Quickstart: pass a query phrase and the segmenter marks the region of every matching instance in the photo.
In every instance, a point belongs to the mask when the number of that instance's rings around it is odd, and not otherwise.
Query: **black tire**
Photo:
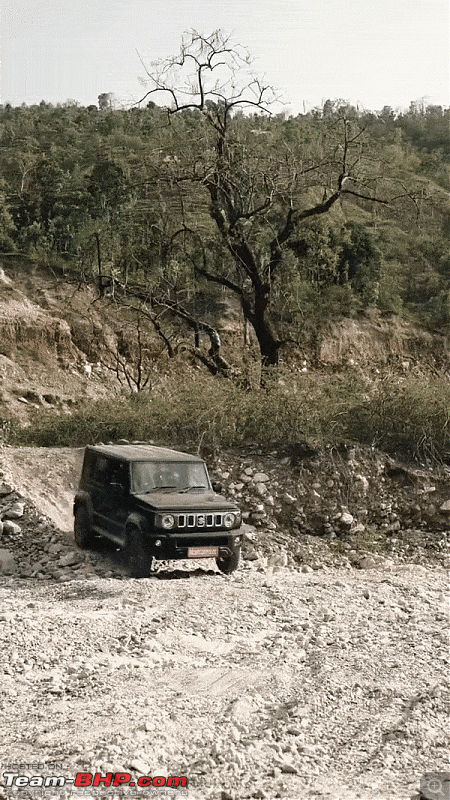
[[[78,505],[75,510],[74,525],[74,538],[76,543],[82,550],[92,545],[93,539],[93,533],[90,528],[89,523],[89,516],[86,507],[83,505]]]
[[[240,546],[225,556],[219,555],[216,559],[216,563],[220,571],[225,574],[230,574],[235,571],[238,566],[240,557]]]
[[[141,529],[137,525],[133,524],[126,527],[126,538],[125,551],[131,577],[138,578],[148,577],[152,571],[152,557],[148,549],[145,544]]]

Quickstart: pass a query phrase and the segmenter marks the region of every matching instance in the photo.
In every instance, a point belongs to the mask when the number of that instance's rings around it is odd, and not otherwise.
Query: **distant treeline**
[[[358,129],[356,158],[364,159],[364,184],[386,196],[392,181],[403,190],[391,191],[383,205],[370,202],[359,184],[327,214],[308,218],[286,240],[279,262],[276,285],[271,286],[270,308],[273,318],[291,326],[301,326],[310,313],[346,313],[373,305],[388,313],[412,312],[435,326],[450,323],[449,189],[450,109],[413,103],[407,112],[398,112],[387,106],[378,112],[361,111],[340,101],[326,101],[323,107],[295,117],[235,111],[227,133],[226,178],[230,202],[235,210],[241,201],[242,238],[253,225],[251,247],[268,247],[270,231],[275,230],[290,201],[298,206],[325,203],[335,185],[342,148],[349,144],[351,125]],[[57,106],[44,102],[34,106],[0,106],[0,252],[28,255],[44,263],[80,271],[93,280],[106,277],[121,284],[139,286],[152,293],[169,286],[172,300],[201,289],[214,290],[214,282],[208,281],[206,261],[213,261],[221,276],[231,282],[232,263],[216,230],[227,203],[214,209],[205,186],[217,172],[217,144],[201,110],[187,109],[169,118],[166,109],[151,102],[144,108],[116,109],[100,95],[99,104],[83,107],[71,101]],[[246,207],[258,208],[258,192],[262,198],[257,225],[255,211],[244,212]],[[246,287],[244,274],[238,287],[244,297]],[[347,137],[345,146],[339,138],[342,130]]]

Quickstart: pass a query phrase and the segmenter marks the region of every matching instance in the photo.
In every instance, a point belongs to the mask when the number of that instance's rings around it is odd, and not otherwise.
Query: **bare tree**
[[[104,344],[105,354],[100,357],[100,362],[105,368],[114,373],[121,386],[127,385],[132,392],[140,392],[146,388],[151,389],[150,379],[151,375],[151,362],[142,328],[142,314],[138,311],[134,324],[128,326],[127,336],[128,342],[123,341],[123,331],[119,332],[118,340],[116,346]]]
[[[180,186],[202,185],[209,196],[209,213],[233,269],[218,269],[205,234],[185,219],[171,240],[182,234],[187,250],[197,254],[192,256],[196,272],[207,280],[227,288],[239,296],[245,318],[253,328],[259,344],[263,365],[277,365],[282,340],[271,318],[270,307],[274,283],[279,277],[285,247],[303,221],[328,212],[337,201],[345,196],[364,201],[388,204],[386,199],[375,196],[374,187],[364,163],[364,130],[357,120],[345,113],[328,124],[326,146],[317,147],[313,157],[305,155],[300,142],[292,146],[285,143],[272,155],[256,144],[253,152],[243,144],[236,133],[234,119],[240,109],[245,108],[267,117],[276,98],[273,89],[262,80],[250,73],[250,59],[244,47],[231,44],[229,38],[219,30],[207,37],[193,30],[183,37],[180,52],[177,56],[152,64],[147,76],[150,87],[143,99],[155,95],[166,98],[168,120],[190,110],[202,116],[205,135],[200,147],[190,155],[190,163],[167,174],[167,180]]]

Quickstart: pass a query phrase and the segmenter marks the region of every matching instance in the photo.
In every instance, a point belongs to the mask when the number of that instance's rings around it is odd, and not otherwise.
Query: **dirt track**
[[[129,773],[134,783],[141,776],[187,776],[192,800],[257,797],[311,800],[402,800],[416,795],[422,773],[447,769],[445,728],[448,716],[448,653],[445,636],[447,575],[444,568],[394,563],[364,570],[325,568],[307,572],[246,561],[231,578],[204,569],[188,573],[183,570],[137,581],[123,573],[111,578],[55,580],[3,577],[0,583],[0,625],[2,648],[4,732],[1,764],[50,764],[63,765],[57,773],[73,779],[78,772]],[[71,521],[71,500],[81,452],[64,449],[56,451],[4,448],[1,458],[15,485],[66,531]],[[56,774],[50,768],[18,769],[21,775]],[[41,800],[39,791],[28,789],[22,795]],[[113,797],[111,788],[90,795]],[[10,788],[2,790],[7,798],[15,796]],[[151,796],[140,788],[137,796]]]

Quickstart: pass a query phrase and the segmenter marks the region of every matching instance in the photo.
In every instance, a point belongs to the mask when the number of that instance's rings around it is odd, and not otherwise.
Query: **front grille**
[[[211,528],[215,527],[218,528],[223,527],[223,514],[213,514],[200,513],[196,514],[183,514],[175,515],[176,527],[180,529],[187,528]]]

